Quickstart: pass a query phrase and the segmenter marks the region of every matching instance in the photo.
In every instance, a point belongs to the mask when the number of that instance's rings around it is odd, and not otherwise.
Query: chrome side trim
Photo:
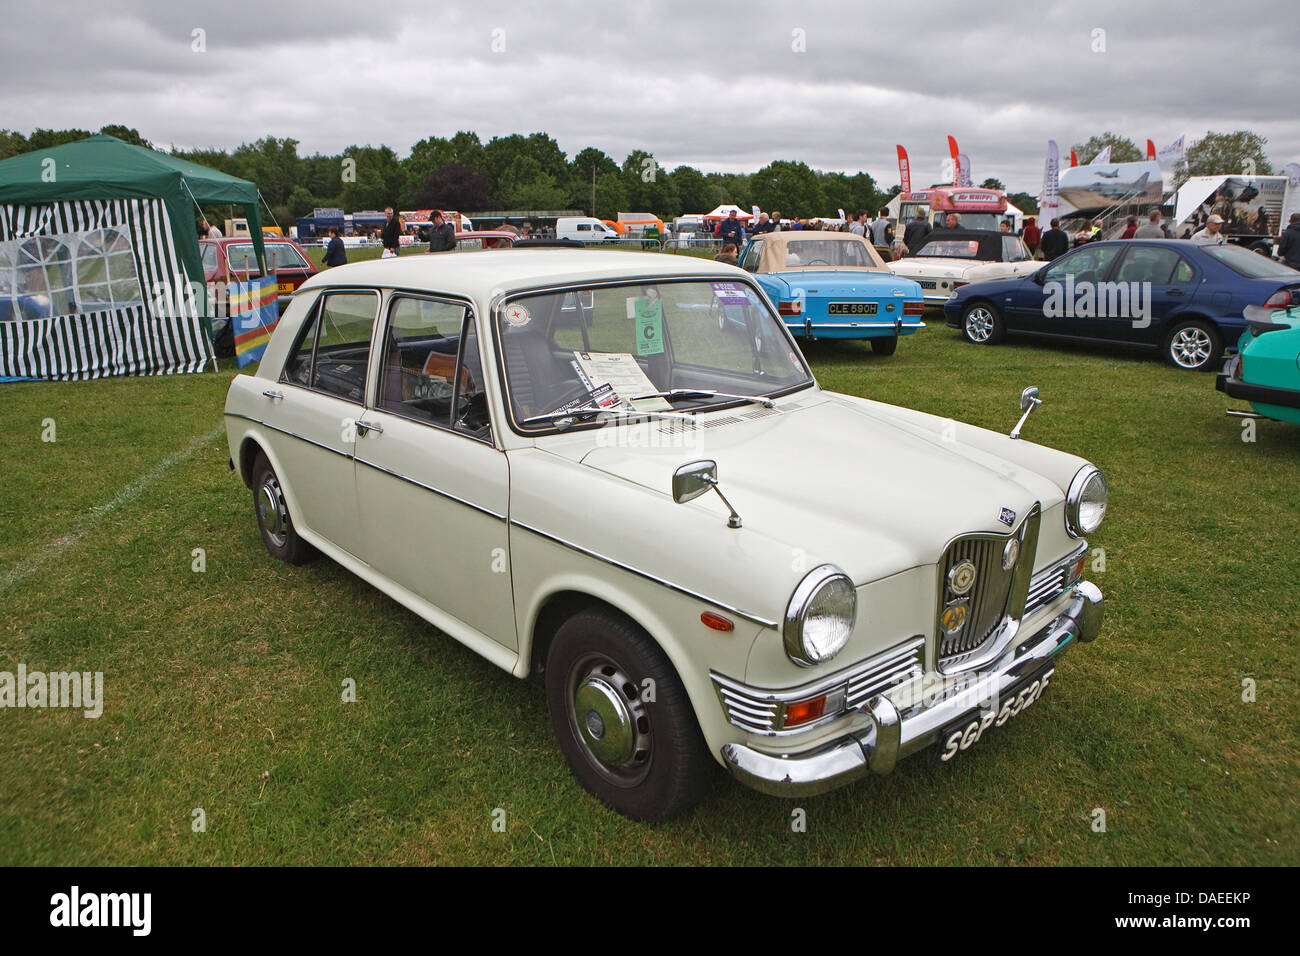
[[[1054,600],[1075,582],[1068,579],[1068,572],[1072,565],[1087,552],[1087,541],[1083,543],[1073,551],[1032,576],[1030,583],[1025,610],[1025,617]]]
[[[508,516],[493,511],[482,506],[399,473],[369,461],[356,456],[355,462],[432,493],[441,497],[463,505],[484,514],[502,521],[506,520]]]
[[[330,452],[348,460],[355,460],[354,456],[296,433],[257,419],[236,413],[224,412],[224,416],[242,419],[304,442],[313,446]]]
[[[744,619],[764,627],[777,628],[777,622],[745,611],[650,573],[618,561],[607,556],[514,519],[510,519],[510,525],[532,533],[565,547],[664,586],[672,590],[710,605],[735,614]]]
[[[901,328],[913,328],[918,329],[927,327],[923,321],[913,322],[904,322],[899,324],[892,320],[888,321],[872,321],[849,323],[837,323],[814,321],[811,327],[814,331],[823,328],[893,328],[897,325]],[[787,327],[801,332],[805,332],[805,325],[792,326],[787,323]]]

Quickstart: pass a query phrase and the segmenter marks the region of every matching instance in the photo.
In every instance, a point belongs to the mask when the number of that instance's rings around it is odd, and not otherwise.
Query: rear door
[[[1098,319],[1098,324],[1104,326],[1108,337],[1123,341],[1156,343],[1162,336],[1166,321],[1188,307],[1195,295],[1199,279],[1198,270],[1174,248],[1168,245],[1138,244],[1126,248],[1115,274],[1115,281],[1107,292],[1112,301],[1111,312],[1120,311],[1112,307],[1115,300],[1127,300],[1127,313]]]
[[[278,383],[264,393],[269,404],[263,420],[274,429],[273,446],[280,467],[280,478],[291,490],[299,521],[338,547],[358,557],[362,552],[354,477],[355,421],[363,412],[372,333],[380,298],[375,291],[332,291],[321,294],[311,319],[305,322]]]

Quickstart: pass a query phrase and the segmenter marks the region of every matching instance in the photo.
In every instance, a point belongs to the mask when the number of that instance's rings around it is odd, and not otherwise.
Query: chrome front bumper
[[[966,690],[927,705],[924,700],[900,712],[884,694],[872,698],[859,710],[871,719],[868,726],[808,752],[774,755],[739,744],[726,744],[721,751],[725,765],[738,780],[762,792],[780,796],[801,796],[829,791],[866,776],[870,772],[886,774],[892,771],[897,760],[936,742],[940,729],[981,710],[981,705],[995,693],[999,695],[1061,653],[1074,640],[1089,642],[1098,637],[1104,614],[1104,598],[1098,587],[1084,580],[1075,586],[1065,610],[1037,633],[973,676],[979,679]]]

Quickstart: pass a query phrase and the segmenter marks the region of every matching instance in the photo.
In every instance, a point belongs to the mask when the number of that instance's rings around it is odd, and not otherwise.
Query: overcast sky
[[[1274,164],[1300,159],[1300,102],[1295,42],[1300,33],[1300,5],[1290,0],[1170,3],[1031,0],[769,2],[765,0],[548,0],[538,3],[360,0],[173,2],[21,2],[2,0],[0,128],[133,126],[157,146],[232,148],[268,135],[297,138],[301,155],[338,152],[350,144],[387,144],[404,157],[420,138],[471,129],[482,137],[544,130],[570,155],[591,144],[621,160],[634,148],[649,149],[663,166],[751,172],[775,159],[799,159],[820,170],[869,171],[885,188],[898,183],[895,143],[908,147],[917,184],[938,179],[949,133],[970,157],[975,183],[994,175],[1015,191],[1039,192],[1047,139],[1063,147],[1106,129],[1160,147],[1179,136],[1247,128],[1264,135]]]

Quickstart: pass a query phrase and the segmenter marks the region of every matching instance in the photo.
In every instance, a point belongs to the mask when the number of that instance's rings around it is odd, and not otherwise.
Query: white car
[[[1043,265],[1034,259],[1018,235],[987,230],[936,230],[929,235],[916,253],[887,264],[895,274],[915,280],[920,284],[927,304],[940,306],[960,287],[975,282],[1028,275]]]
[[[558,743],[581,785],[618,811],[639,819],[661,819],[683,811],[706,792],[715,762],[749,785],[773,794],[813,794],[893,767],[897,759],[932,744],[946,762],[1037,701],[1067,646],[1097,637],[1103,612],[1102,593],[1081,577],[1088,543],[1106,511],[1107,487],[1099,469],[1075,456],[942,418],[820,389],[776,310],[749,274],[701,259],[542,248],[469,256],[419,256],[359,263],[328,270],[305,283],[276,329],[256,373],[234,378],[225,408],[231,464],[251,491],[257,523],[270,554],[296,565],[321,552],[498,666],[521,678],[541,674]],[[745,314],[744,325],[716,320],[722,308]],[[1038,400],[1027,388],[1017,432]]]

